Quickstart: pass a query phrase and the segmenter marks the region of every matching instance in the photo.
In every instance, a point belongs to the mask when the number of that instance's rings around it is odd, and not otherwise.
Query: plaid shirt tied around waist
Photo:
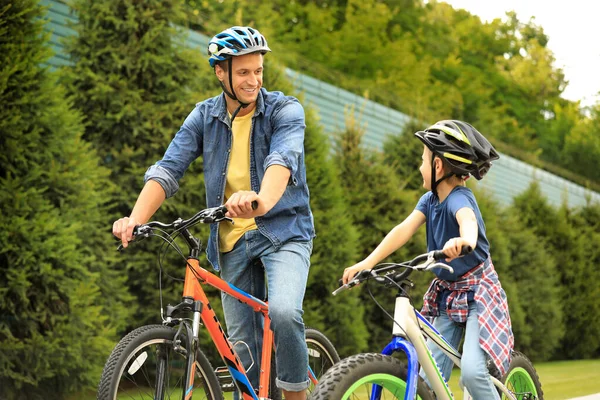
[[[502,375],[507,372],[510,361],[510,357],[514,344],[514,340],[508,308],[506,295],[500,284],[498,277],[490,258],[461,277],[459,281],[449,282],[435,278],[424,296],[424,302],[421,314],[428,317],[434,317],[439,316],[438,298],[444,290],[452,291],[447,298],[446,307],[448,316],[456,322],[462,323],[466,322],[468,315],[468,292],[473,291],[478,313],[479,331],[479,340],[481,348],[488,354]]]

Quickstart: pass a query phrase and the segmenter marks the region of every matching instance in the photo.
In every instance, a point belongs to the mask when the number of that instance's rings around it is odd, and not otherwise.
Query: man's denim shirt
[[[313,218],[310,208],[304,156],[305,117],[303,108],[297,99],[278,92],[269,92],[262,87],[257,98],[255,113],[252,119],[250,150],[250,177],[252,190],[258,193],[266,170],[270,165],[283,165],[291,171],[290,181],[281,199],[268,213],[255,219],[259,231],[271,240],[276,249],[289,241],[310,241],[315,235]],[[145,182],[151,179],[157,181],[165,191],[167,198],[175,194],[179,187],[178,182],[190,164],[198,157],[203,156],[207,207],[215,207],[223,204],[232,138],[229,118],[226,107],[225,94],[198,103],[188,116],[167,149],[164,158],[148,169],[145,175]],[[208,260],[215,269],[219,270],[218,233],[217,224],[211,224],[207,252]]]

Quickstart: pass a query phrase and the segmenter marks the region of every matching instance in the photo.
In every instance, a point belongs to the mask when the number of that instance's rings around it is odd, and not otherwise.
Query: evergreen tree
[[[563,311],[560,300],[559,274],[557,268],[556,250],[545,240],[540,228],[544,230],[563,230],[562,224],[555,211],[541,194],[538,184],[534,184],[514,200],[514,205],[509,208],[510,217],[504,222],[504,234],[509,238],[510,260],[510,269],[508,273],[517,286],[517,299],[525,315],[522,331],[515,329],[515,344],[517,349],[524,352],[533,359],[546,360],[551,357],[564,333]],[[537,340],[538,332],[544,332],[544,340]]]
[[[591,204],[578,210],[569,210],[565,204],[558,210],[551,207],[542,199],[536,184],[516,202],[522,222],[533,229],[540,245],[546,247],[556,261],[560,296],[551,296],[559,298],[565,321],[559,325],[565,333],[555,358],[577,359],[594,357],[600,349],[600,324],[597,317],[600,309],[596,300],[599,292],[597,282],[600,276],[596,267],[599,253],[597,246],[599,235],[598,205]]]
[[[346,122],[346,128],[338,137],[334,158],[338,167],[345,197],[353,223],[359,232],[358,262],[371,253],[392,228],[404,220],[414,208],[420,196],[420,192],[405,189],[405,185],[400,183],[404,177],[398,178],[392,165],[387,164],[382,155],[365,150],[361,144],[364,131],[359,122],[352,117],[353,112],[349,112]],[[361,296],[367,310],[365,321],[369,329],[369,349],[379,349],[389,342],[392,322],[370,297],[368,288],[361,287]],[[413,239],[386,261],[404,261],[427,251],[423,229]],[[369,285],[376,299],[388,313],[393,310],[394,292],[376,285]],[[417,281],[417,289],[411,294],[418,308],[421,303],[422,295],[427,288],[427,283],[434,277],[424,274],[413,274],[412,278]]]
[[[108,201],[111,208],[104,221],[107,230],[117,218],[129,215],[143,184],[143,177],[147,168],[161,158],[169,143],[196,102],[217,93],[216,79],[200,51],[183,47],[183,37],[174,25],[183,20],[180,1],[152,1],[114,0],[99,2],[80,1],[74,1],[72,6],[80,22],[73,26],[77,33],[66,45],[74,64],[64,70],[63,78],[86,121],[84,138],[98,151],[103,163],[110,171],[110,177],[117,189]],[[156,239],[133,245],[116,263],[128,275],[127,285],[138,301],[134,319],[130,321],[130,328],[143,324],[159,321],[158,269],[157,251],[162,243]],[[179,217],[188,218],[205,206],[205,200],[201,160],[193,163],[180,183],[184,190],[167,201],[152,219],[170,222]],[[169,277],[183,278],[186,262],[172,250],[165,260],[162,284],[165,296],[164,302],[174,304],[180,301],[182,287],[180,282]],[[206,230],[194,230],[202,239],[206,238]],[[108,232],[104,240],[112,242]]]
[[[590,204],[575,211],[561,210],[570,223],[571,229],[563,234],[563,238],[557,237],[552,241],[566,239],[562,242],[564,250],[557,257],[563,290],[563,306],[565,318],[565,332],[559,357],[572,359],[595,358],[600,357],[600,309],[600,287],[597,283],[600,279],[600,271],[597,267],[600,262],[600,251],[597,246],[600,241],[600,204]]]
[[[317,236],[314,240],[310,271],[304,305],[306,325],[322,330],[332,341],[341,355],[350,355],[367,348],[368,331],[363,321],[364,307],[356,291],[344,293],[335,298],[330,294],[335,289],[345,267],[349,266],[356,260],[358,236],[348,212],[345,194],[341,185],[338,171],[330,156],[331,152],[330,139],[325,135],[316,118],[313,110],[305,105],[306,120],[305,145],[307,176]],[[271,90],[280,90],[287,94],[293,94],[293,87],[285,78],[282,68],[270,60],[265,69],[265,83]],[[300,95],[299,100],[304,103]]]
[[[422,161],[423,147],[423,143],[414,136],[415,132],[427,128],[424,124],[411,118],[405,125],[399,134],[388,136],[385,142],[383,155],[385,163],[393,168],[402,188],[412,190],[422,191],[423,180],[419,170]]]
[[[72,102],[61,87],[56,85],[55,78],[43,65],[50,55],[45,44],[49,36],[43,34],[42,9],[33,1],[5,2],[0,3],[0,194],[1,223],[0,234],[0,356],[0,397],[4,399],[61,399],[71,392],[96,384],[106,356],[112,345],[108,338],[121,328],[128,315],[122,303],[128,299],[122,289],[122,279],[97,256],[108,251],[101,239],[107,229],[103,222],[105,205],[109,191],[108,171],[100,167],[96,153],[81,139],[83,128],[81,115],[74,111]]]
[[[502,286],[507,296],[512,327],[517,343],[517,350],[528,351],[521,348],[521,343],[525,341],[530,344],[532,332],[531,328],[527,326],[525,309],[527,305],[524,298],[519,295],[519,282],[515,280],[511,272],[513,268],[512,264],[511,235],[507,234],[505,227],[515,225],[515,230],[519,231],[523,229],[518,220],[510,215],[506,208],[501,207],[488,193],[477,189],[472,183],[472,179],[467,181],[467,185],[474,191],[481,214],[485,224],[487,238],[490,244],[490,256],[497,272]],[[526,338],[521,338],[526,335]]]

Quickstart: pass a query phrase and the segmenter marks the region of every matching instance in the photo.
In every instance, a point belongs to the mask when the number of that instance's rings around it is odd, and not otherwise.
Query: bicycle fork
[[[453,399],[453,396],[424,340],[419,323],[409,299],[403,295],[399,295],[396,299],[393,330],[393,340],[383,349],[382,354],[389,355],[397,351],[402,351],[406,354],[408,361],[407,384],[404,400],[412,400],[416,399],[418,378],[419,374],[419,360],[428,360],[431,362],[425,362],[421,364],[426,376],[438,378],[430,381],[432,388],[439,398]],[[378,388],[372,392],[371,400],[376,400],[380,398],[381,387]]]
[[[201,301],[196,301],[188,297],[184,297],[181,303],[175,306],[167,306],[166,318],[165,323],[168,324],[172,323],[172,316],[174,312],[181,311],[192,311],[193,317],[191,327],[188,322],[181,320],[179,325],[179,329],[174,338],[174,351],[180,351],[185,349],[186,355],[186,367],[184,372],[183,381],[185,384],[185,389],[182,395],[182,400],[187,400],[192,399],[195,376],[195,366],[198,343],[201,315],[203,305]],[[180,346],[181,341],[179,337],[183,328],[185,328],[185,347]],[[163,396],[162,390],[163,384],[156,385],[161,388],[157,393],[157,399],[162,400]],[[156,368],[160,369],[160,365]]]

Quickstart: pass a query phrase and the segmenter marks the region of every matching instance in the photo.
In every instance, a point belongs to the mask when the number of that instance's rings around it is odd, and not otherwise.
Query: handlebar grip
[[[437,250],[433,252],[433,258],[438,261],[442,260],[446,258],[447,258],[446,254],[441,250]],[[470,254],[473,250],[472,246],[466,245],[462,247],[462,248],[460,256],[464,256]]]
[[[258,203],[255,199],[251,204],[252,210],[256,210],[258,207]],[[225,205],[220,206],[223,208],[224,213],[227,212],[227,207],[226,209]]]

